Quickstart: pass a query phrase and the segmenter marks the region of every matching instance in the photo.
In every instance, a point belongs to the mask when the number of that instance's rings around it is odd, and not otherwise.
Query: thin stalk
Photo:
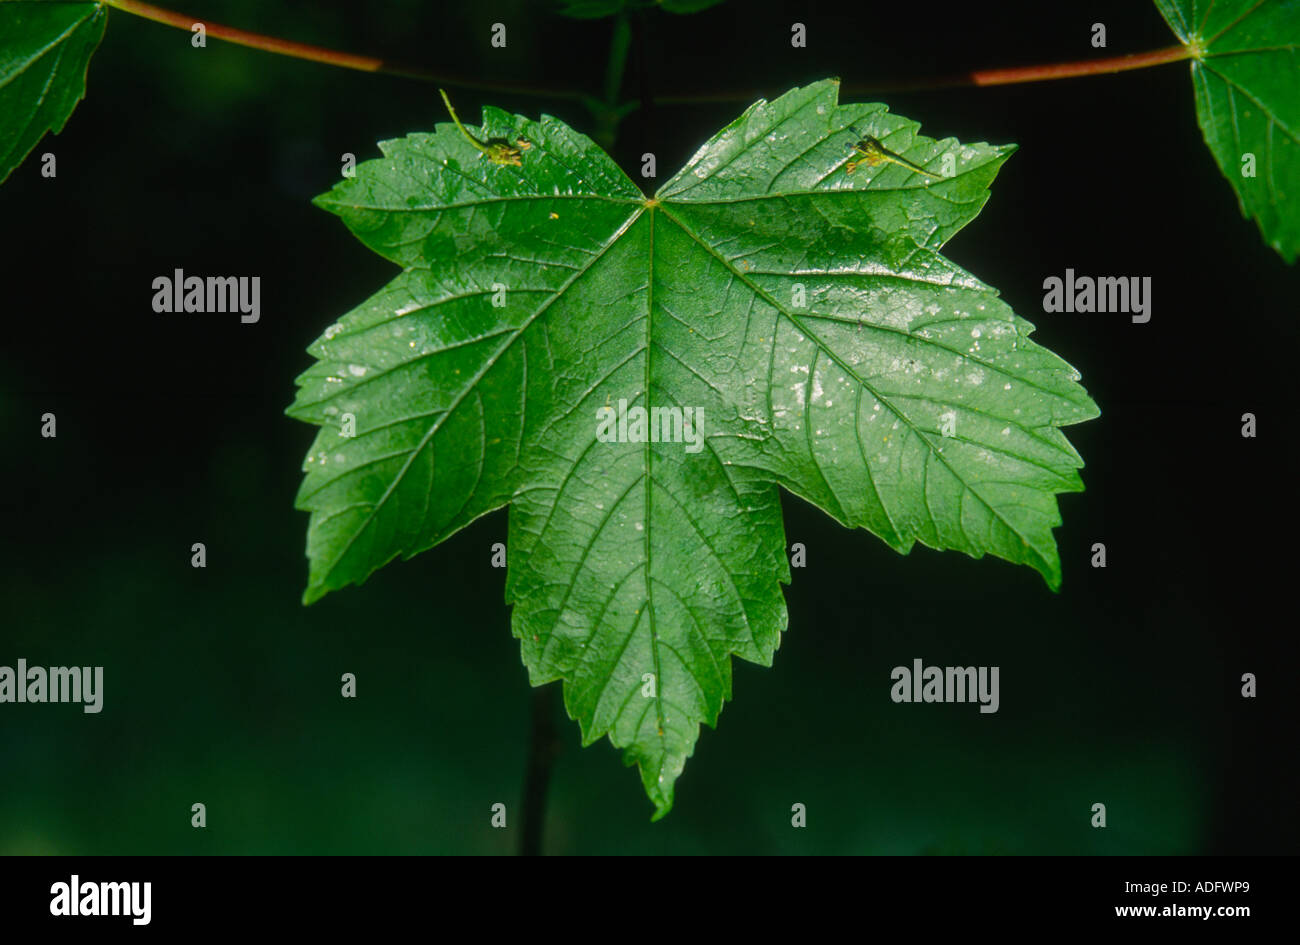
[[[620,14],[616,19],[607,66],[604,85],[604,102],[611,107],[617,107],[631,40],[631,27],[626,14]]]
[[[989,86],[1021,83],[1115,73],[1140,69],[1185,60],[1192,57],[1192,50],[1182,44],[1141,53],[1123,55],[1110,58],[1002,69],[991,69],[969,73],[970,86]]]
[[[546,801],[553,764],[561,746],[554,730],[554,721],[559,684],[549,683],[533,690],[531,702],[531,726],[521,819],[522,826],[519,853],[531,857],[542,853]]]
[[[619,101],[631,39],[631,28],[626,14],[620,14],[615,20],[603,88],[603,97],[600,101],[590,98],[583,99],[595,118],[595,126],[592,138],[607,151],[612,150],[620,122],[629,109],[620,106]]]
[[[358,71],[394,75],[464,88],[562,100],[597,102],[581,90],[543,87],[532,83],[488,81],[434,72],[423,68],[394,63],[380,58],[355,55],[233,28],[135,0],[104,0],[109,7],[189,32],[195,22],[202,22],[209,36],[259,50]],[[1195,56],[1195,51],[1183,44],[1141,53],[1063,63],[1052,63],[1000,69],[979,70],[947,77],[844,84],[844,91],[851,94],[924,91],[964,87],[983,87],[1125,72],[1186,60]],[[601,104],[621,117],[624,108],[616,104],[630,40],[630,27],[625,15],[616,20]],[[734,90],[709,93],[656,97],[657,105],[685,105],[751,101],[763,93],[759,90]]]
[[[873,82],[844,82],[842,88],[844,92],[851,95],[942,90],[954,88],[995,86],[1118,73],[1187,60],[1195,55],[1187,46],[1177,45],[1141,53],[1063,63],[1053,63],[998,69],[979,70],[955,75],[917,79],[889,80]],[[754,90],[738,90],[694,95],[665,95],[657,98],[657,104],[686,105],[743,101],[748,102],[760,97],[761,93]]]
[[[540,87],[535,83],[487,81],[435,72],[419,67],[395,63],[379,58],[356,55],[225,26],[208,20],[169,10],[136,0],[105,0],[108,6],[139,17],[187,31],[196,23],[203,23],[207,36],[271,53],[358,71],[399,76],[463,88],[517,95],[569,100],[580,100],[584,95],[578,90]]]

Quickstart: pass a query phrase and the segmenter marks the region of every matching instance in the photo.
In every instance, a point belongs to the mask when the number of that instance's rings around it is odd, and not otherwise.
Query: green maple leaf
[[[1266,242],[1292,264],[1300,253],[1300,2],[1283,0],[1155,0],[1160,11],[1183,45],[1189,46],[1198,120],[1210,151],[1237,194],[1243,216],[1255,218]],[[1253,177],[1245,175],[1247,155],[1254,155]]]
[[[0,0],[0,184],[4,181],[48,131],[60,132],[84,93],[89,60],[102,38],[107,18],[106,9],[98,2],[45,2],[41,0]]]
[[[731,688],[731,655],[769,666],[788,618],[780,585],[790,580],[777,487],[812,501],[845,525],[865,527],[905,554],[916,542],[1029,564],[1056,588],[1061,570],[1051,530],[1059,521],[1055,493],[1081,490],[1080,459],[1058,428],[1098,415],[1071,367],[1027,338],[1031,330],[990,288],[939,254],[940,247],[981,210],[994,175],[1014,148],[924,138],[914,123],[877,104],[838,105],[838,83],[829,79],[756,104],[715,136],[651,200],[591,141],[550,116],[536,122],[487,107],[479,138],[528,139],[520,167],[488,162],[452,125],[380,144],[384,154],[317,199],[368,246],[404,268],[387,286],[329,328],[309,350],[319,361],[302,375],[291,416],[322,426],[306,460],[298,507],[310,511],[308,602],[441,541],[487,511],[510,505],[507,598],[533,686],[563,679],[566,706],[588,744],[606,735],[637,766],[658,818],[666,813],[702,722],[715,724]],[[660,442],[610,442],[599,425],[625,403],[629,440],[636,435],[634,408],[660,408]],[[931,176],[888,161],[845,172],[858,134],[850,125]],[[665,409],[692,410],[696,435],[663,422]]]

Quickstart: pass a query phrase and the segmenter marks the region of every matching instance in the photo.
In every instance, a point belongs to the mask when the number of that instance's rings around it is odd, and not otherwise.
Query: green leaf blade
[[[1199,0],[1156,0],[1157,6],[1177,36],[1193,53],[1191,68],[1198,120],[1207,145],[1237,195],[1242,215],[1255,220],[1265,241],[1290,264],[1300,256],[1300,4],[1278,0],[1227,0],[1212,4]],[[1254,176],[1245,174],[1247,154],[1254,156]]]
[[[640,191],[593,143],[552,119],[513,127],[505,113],[489,108],[483,137],[527,135],[543,156],[525,176],[478,160],[478,153],[449,122],[434,133],[381,143],[385,158],[367,163],[315,202],[338,216],[372,250],[407,268],[386,289],[342,318],[310,350],[319,362],[298,379],[299,393],[289,414],[322,427],[304,465],[297,507],[313,513],[308,547],[312,566],[306,602],[349,583],[360,583],[381,564],[431,547],[483,514],[505,505],[515,487],[527,405],[524,386],[530,359],[544,358],[546,342],[536,318],[608,248],[598,234],[615,235],[639,207]],[[342,419],[350,414],[356,422],[355,436],[343,436]],[[502,253],[501,232],[512,234],[508,252]],[[571,222],[579,217],[591,225],[578,231]],[[497,285],[508,303],[496,308]]]
[[[507,600],[532,684],[564,680],[565,704],[588,743],[606,736],[640,772],[657,819],[667,813],[702,724],[715,725],[732,689],[731,656],[769,666],[788,622],[781,584],[790,582],[778,485],[813,502],[846,525],[867,527],[902,552],[917,542],[1030,564],[1054,587],[1061,576],[1051,529],[1059,522],[1055,494],[1078,490],[1080,459],[1058,428],[1097,415],[1071,367],[1027,339],[1030,329],[989,288],[938,254],[942,244],[976,215],[1009,148],[932,141],[880,106],[837,105],[837,84],[829,80],[755,106],[711,141],[650,201],[586,140],[545,117],[540,123],[489,111],[483,137],[525,134],[534,144],[519,167],[491,165],[451,127],[384,145],[385,154],[320,200],[373,249],[406,268],[390,285],[326,332],[290,413],[322,427],[313,450],[344,457],[327,472],[309,468],[298,503],[310,511],[311,598],[360,579],[387,560],[435,545],[480,513],[509,504]],[[924,168],[950,163],[952,175],[935,181],[899,166],[864,167],[847,179],[851,125]],[[346,407],[358,417],[358,436],[344,443],[330,424]],[[488,291],[507,282],[510,304],[491,307]],[[956,433],[945,435],[941,407],[955,415]],[[636,434],[636,410],[652,422]]]
[[[534,472],[532,489],[516,497],[511,506],[507,600],[515,605],[514,628],[534,685],[564,678],[566,707],[582,727],[584,744],[606,735],[638,767],[659,819],[671,808],[675,782],[693,751],[701,722],[713,725],[731,692],[730,655],[769,665],[787,619],[779,582],[789,580],[778,496],[768,484],[737,482],[706,441],[692,454],[680,443],[594,441],[594,409],[625,400],[630,408],[666,406],[702,411],[706,426],[724,401],[694,367],[701,341],[670,307],[653,298],[682,279],[676,252],[663,245],[661,213],[642,212],[605,261],[607,276],[557,312],[550,339],[555,350],[591,349],[597,355],[568,364],[558,418],[538,437],[536,452],[554,459],[554,473]],[[609,314],[630,310],[629,320]]]
[[[47,132],[60,133],[78,103],[84,96],[89,61],[102,38],[108,14],[100,2],[57,3],[40,0],[0,0],[0,184],[11,174]]]

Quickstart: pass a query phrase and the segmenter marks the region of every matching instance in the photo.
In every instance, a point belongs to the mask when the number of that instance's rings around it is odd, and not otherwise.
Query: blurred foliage
[[[621,13],[654,8],[658,8],[670,13],[687,14],[698,12],[723,2],[723,0],[551,0],[558,12],[564,16],[580,19],[601,18]]]

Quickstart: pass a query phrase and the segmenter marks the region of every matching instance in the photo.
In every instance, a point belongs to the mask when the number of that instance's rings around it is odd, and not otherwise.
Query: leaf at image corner
[[[0,0],[0,184],[4,181],[48,131],[59,133],[84,94],[88,63],[102,37],[107,19],[106,9],[97,2],[48,2],[44,0]]]
[[[1300,256],[1300,2],[1286,0],[1155,0],[1158,9],[1181,42],[1192,50],[1191,69],[1198,119],[1206,142],[1219,167],[1236,192],[1243,215],[1256,220],[1264,240],[1290,264]]]

